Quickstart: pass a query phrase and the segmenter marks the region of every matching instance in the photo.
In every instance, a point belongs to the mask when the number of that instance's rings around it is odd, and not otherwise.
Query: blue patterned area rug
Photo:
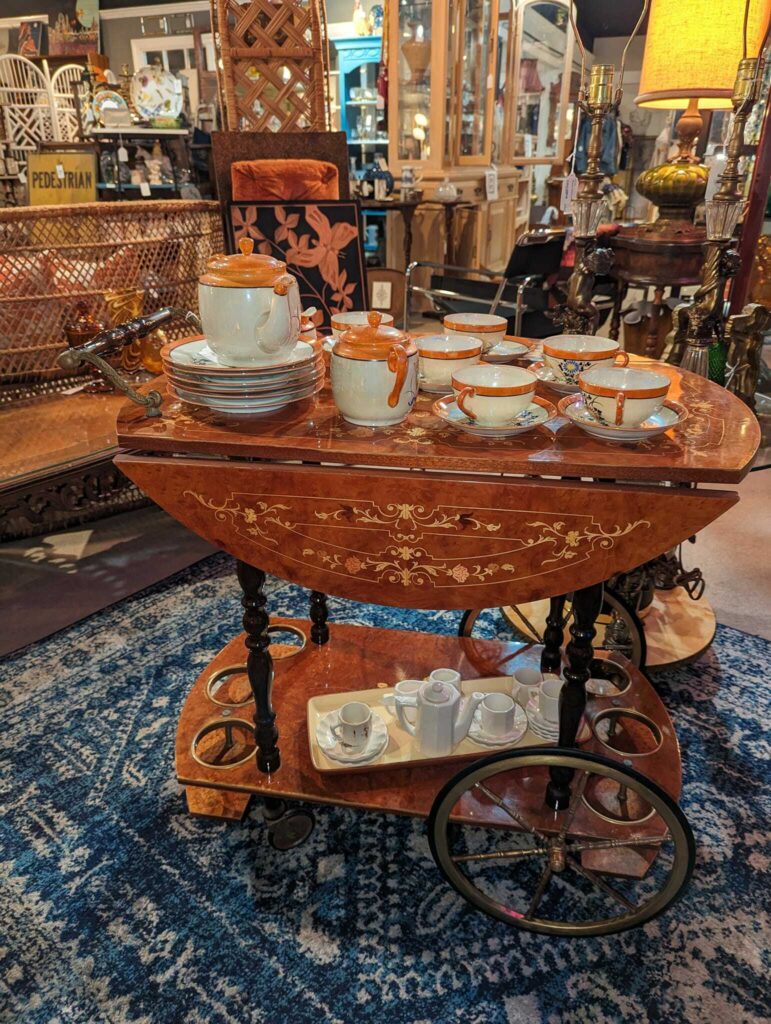
[[[759,1024],[769,1020],[769,753],[768,728],[771,643],[725,627],[702,662],[657,679],[679,732],[685,762],[685,809],[697,835],[698,857],[694,880],[681,903],[643,929],[604,939],[558,940],[522,933],[475,912],[441,879],[429,855],[423,824],[411,819],[317,807],[317,826],[306,846],[285,854],[268,846],[258,807],[244,826],[189,818],[171,767],[177,714],[194,676],[240,627],[239,597],[230,560],[220,554],[1,663],[3,722],[0,742],[0,1021],[22,1024],[323,1024],[530,1024],[534,1022],[687,1022]],[[454,633],[458,615],[445,613],[412,613],[332,601],[333,618]],[[297,588],[273,582],[270,607],[279,614],[306,614],[306,597]]]

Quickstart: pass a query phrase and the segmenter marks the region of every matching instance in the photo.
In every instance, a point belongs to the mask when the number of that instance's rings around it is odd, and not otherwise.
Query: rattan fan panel
[[[171,202],[94,203],[64,209],[57,207],[0,209],[0,385],[48,379],[64,375],[56,366],[56,357],[64,347],[63,329],[77,300],[85,300],[96,319],[111,323],[104,294],[117,289],[142,289],[145,293],[142,312],[148,313],[168,304],[197,310],[197,281],[210,255],[223,250],[224,244],[218,203],[180,200]],[[170,337],[181,336],[187,328],[169,328]]]
[[[321,17],[318,0],[255,0],[242,4],[235,0],[214,0],[213,11],[222,62],[220,84],[226,110],[227,125],[231,130],[246,129],[261,131],[298,130],[324,131],[328,128],[328,102],[326,82],[328,60],[321,29]]]

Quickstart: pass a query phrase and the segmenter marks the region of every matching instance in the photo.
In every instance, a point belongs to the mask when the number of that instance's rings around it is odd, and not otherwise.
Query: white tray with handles
[[[414,739],[401,725],[393,709],[394,688],[384,685],[376,688],[321,695],[309,699],[307,705],[307,725],[311,759],[315,768],[321,772],[342,772],[384,770],[422,764],[427,766],[452,761],[470,760],[507,747],[542,746],[546,742],[527,726],[516,741],[493,746],[488,742],[473,739],[472,735],[480,733],[473,726],[469,732],[454,748],[451,754],[440,757],[424,757],[417,752]],[[373,747],[373,756],[358,757],[354,754],[346,760],[339,760],[326,754],[316,738],[320,727],[328,737],[330,726],[340,708],[350,702],[360,702],[369,706],[373,716],[373,737],[368,745]],[[462,693],[465,698],[475,692],[512,694],[512,676],[502,676],[461,681]],[[381,748],[374,735],[382,736],[382,724],[386,726],[387,742]],[[336,754],[344,753],[339,745]]]

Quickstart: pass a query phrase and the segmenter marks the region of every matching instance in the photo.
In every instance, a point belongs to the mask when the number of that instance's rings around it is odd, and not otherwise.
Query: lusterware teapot
[[[240,253],[231,256],[220,254],[209,259],[204,275],[199,280],[199,304],[203,330],[210,347],[224,366],[243,366],[279,362],[286,358],[296,346],[300,332],[301,304],[297,280],[286,271],[286,264],[267,255],[253,253],[254,242],[248,237],[239,241]]]
[[[411,735],[415,737],[418,752],[424,757],[436,757],[449,755],[453,749],[467,734],[478,706],[485,698],[485,693],[475,692],[465,699],[461,698],[459,691],[452,685],[435,680],[429,680],[420,687],[416,697],[395,695],[395,707],[400,724]],[[418,707],[414,726],[407,718],[404,710],[409,707]]]
[[[418,350],[409,335],[392,327],[382,326],[380,313],[371,311],[366,325],[351,327],[340,335],[331,353],[331,381],[334,400],[343,417],[353,424],[373,427],[394,425],[406,418],[415,402],[418,390]]]

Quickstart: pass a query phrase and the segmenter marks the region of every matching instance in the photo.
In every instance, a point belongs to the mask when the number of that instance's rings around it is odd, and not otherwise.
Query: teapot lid
[[[450,687],[446,684],[438,680],[428,682],[422,687],[421,692],[423,699],[431,703],[447,703],[452,694],[450,691],[454,691],[455,687]]]
[[[270,256],[253,252],[254,242],[251,238],[244,237],[239,242],[240,253],[232,255],[219,254],[212,257],[207,261],[205,274],[200,278],[200,283],[206,285],[244,288],[273,286],[280,277],[286,273],[286,264]]]
[[[387,359],[390,351],[395,344],[403,346],[408,356],[416,353],[417,349],[410,335],[393,327],[382,325],[382,314],[376,311],[369,311],[367,318],[369,322],[365,325],[353,325],[341,334],[333,350],[333,355],[356,359],[368,360]]]

